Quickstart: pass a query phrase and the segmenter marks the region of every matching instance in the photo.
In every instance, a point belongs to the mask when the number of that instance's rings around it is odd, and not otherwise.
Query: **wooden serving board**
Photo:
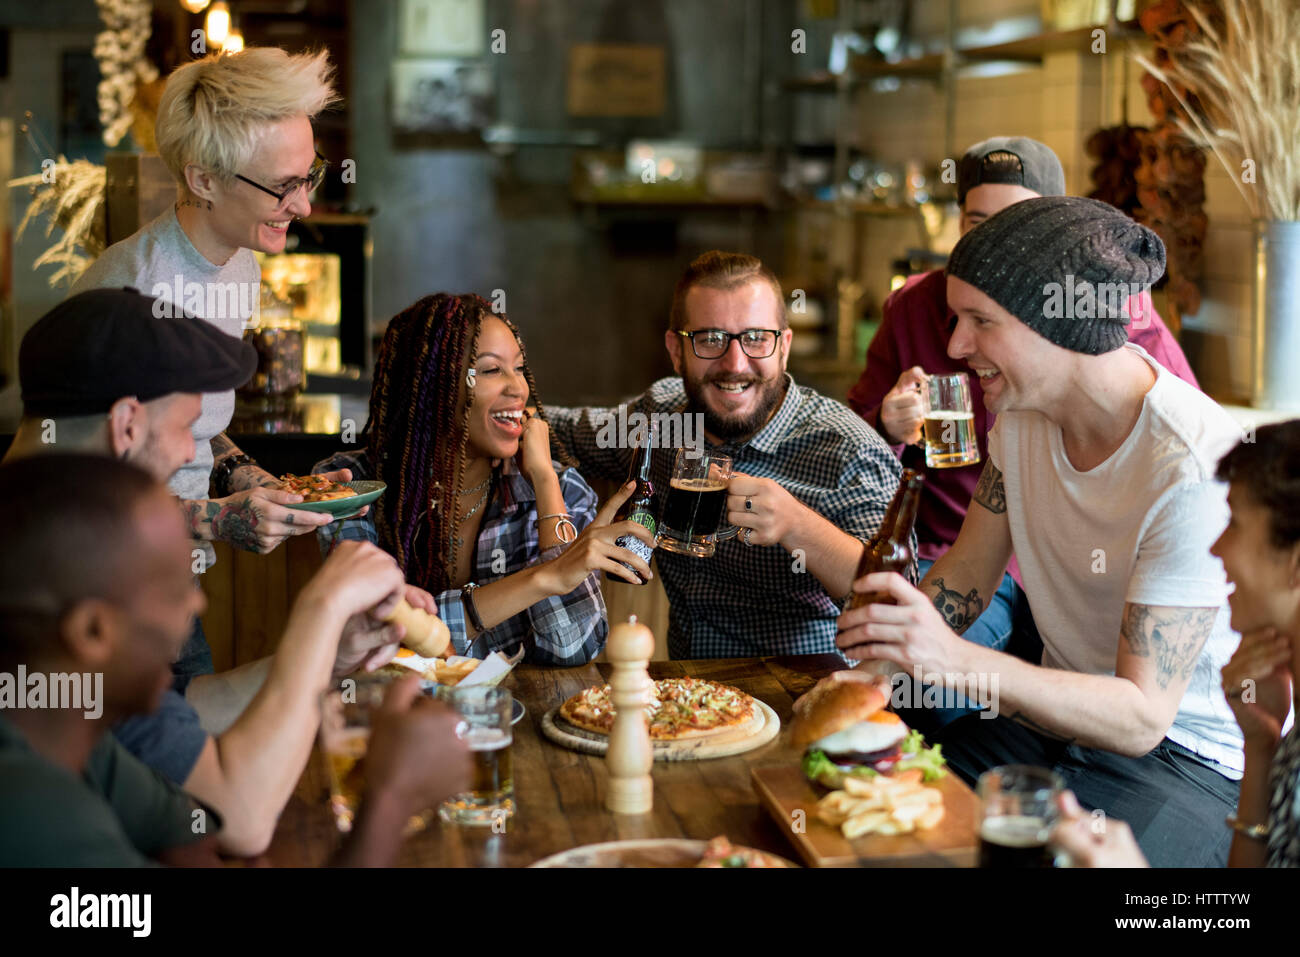
[[[731,729],[713,735],[676,741],[652,741],[654,760],[661,761],[701,760],[735,755],[760,747],[775,738],[780,731],[781,723],[775,711],[759,699],[755,699],[755,714],[751,722],[743,727]],[[585,754],[604,755],[608,747],[608,736],[578,728],[559,718],[557,707],[547,712],[542,719],[542,732],[548,739],[560,745]]]
[[[825,824],[817,816],[817,803],[826,792],[808,781],[797,764],[754,768],[751,773],[754,788],[760,799],[810,867],[880,866],[885,867],[931,867],[974,866],[977,858],[979,802],[973,791],[952,772],[930,785],[938,788],[944,795],[945,816],[933,829],[894,836],[868,835],[849,841],[839,828]]]

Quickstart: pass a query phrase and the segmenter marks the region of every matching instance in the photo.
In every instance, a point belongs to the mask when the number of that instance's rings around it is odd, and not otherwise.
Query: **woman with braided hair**
[[[340,523],[320,538],[326,551],[347,538],[373,541],[395,556],[409,583],[436,595],[437,611],[450,628],[456,653],[483,657],[495,650],[513,652],[523,643],[532,662],[572,666],[588,661],[602,649],[608,628],[597,573],[604,570],[635,583],[635,571],[648,578],[651,570],[637,555],[613,543],[621,535],[633,535],[652,545],[651,534],[636,522],[609,522],[635,485],[629,482],[596,514],[596,496],[577,471],[552,461],[549,431],[516,329],[479,296],[438,294],[424,298],[390,320],[377,360],[362,451],[340,453],[314,467],[318,473],[348,467],[357,478],[378,478],[389,486],[370,514]]]

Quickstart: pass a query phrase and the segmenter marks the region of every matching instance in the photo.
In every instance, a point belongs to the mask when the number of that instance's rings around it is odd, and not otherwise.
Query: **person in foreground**
[[[1219,824],[1235,805],[1243,766],[1242,735],[1225,703],[1216,676],[1234,648],[1223,566],[1208,550],[1228,519],[1225,489],[1214,477],[1215,463],[1243,434],[1226,412],[1126,340],[1121,304],[1164,272],[1164,248],[1157,236],[1101,201],[1044,196],[1014,204],[963,236],[948,265],[948,299],[959,318],[948,348],[982,378],[985,406],[999,417],[989,437],[989,458],[957,539],[916,589],[893,573],[864,576],[855,589],[888,592],[898,604],[873,603],[842,615],[838,642],[853,659],[880,659],[958,690],[996,679],[997,717],[971,714],[934,734],[951,766],[968,784],[993,765],[1032,764],[1056,769],[1084,806],[1127,820],[1153,865],[1222,865],[1230,842]],[[951,620],[935,606],[938,579],[963,594],[990,595],[1015,551],[1044,647],[1040,666],[960,639],[963,621]],[[1091,301],[1061,313],[1051,297],[1070,284],[1092,290]],[[1210,835],[1206,841],[1188,842],[1188,833]]]
[[[364,564],[395,588],[402,578],[392,562],[376,550],[370,555],[344,554],[324,568],[296,599],[275,654],[218,674],[190,675],[184,651],[171,661],[173,679],[156,708],[124,717],[112,731],[128,752],[219,811],[226,822],[220,837],[222,851],[247,857],[262,852],[307,760],[319,718],[317,697],[329,680],[391,660],[402,632],[369,614],[384,592],[351,595],[340,605],[332,584]],[[250,346],[187,314],[168,318],[156,315],[157,300],[130,290],[99,289],[77,294],[56,306],[25,333],[18,358],[25,416],[4,462],[49,457],[55,469],[78,460],[67,457],[90,452],[133,463],[164,483],[195,453],[191,427],[200,410],[202,396],[245,379],[256,361]],[[408,585],[408,603],[432,612],[432,596]],[[79,479],[93,484],[94,474]],[[191,539],[190,570],[195,560]]]
[[[601,652],[608,629],[598,573],[604,570],[635,583],[636,573],[651,575],[647,562],[614,542],[621,535],[633,535],[652,546],[652,535],[636,522],[609,523],[631,489],[621,489],[597,515],[595,494],[577,471],[553,460],[546,418],[516,328],[479,296],[439,294],[422,299],[390,320],[377,360],[363,450],[339,453],[314,467],[319,472],[347,469],[359,479],[379,479],[388,485],[373,514],[318,531],[324,552],[349,539],[375,542],[395,558],[409,581],[436,596],[438,615],[448,624],[456,653],[483,657],[499,649],[512,654],[523,646],[527,662],[566,666],[585,663]]]
[[[114,722],[155,709],[172,680],[170,665],[190,632],[190,620],[205,604],[190,572],[190,539],[175,500],[164,486],[133,465],[98,456],[30,457],[0,468],[0,525],[6,529],[6,547],[0,551],[0,673],[10,693],[0,697],[0,866],[63,866],[216,865],[223,814],[140,763],[108,731]],[[374,730],[367,791],[356,830],[340,853],[338,863],[392,865],[409,815],[459,790],[468,781],[468,753],[454,733],[455,715],[431,701],[416,702],[417,685],[414,680],[392,690]],[[400,576],[377,574],[387,557],[367,546],[350,545],[350,554],[317,576],[323,620],[355,604],[374,606],[380,615],[401,596]]]
[[[1293,722],[1300,705],[1295,679],[1300,670],[1300,467],[1300,419],[1259,428],[1252,441],[1243,441],[1220,461],[1216,475],[1229,484],[1230,520],[1213,547],[1235,588],[1229,598],[1233,628],[1242,634],[1241,644],[1221,673],[1223,691],[1244,736],[1245,765],[1236,812],[1225,821],[1232,834],[1229,867],[1300,867],[1300,733],[1293,727],[1284,735],[1289,713]],[[1053,840],[1080,866],[1143,866],[1147,863],[1123,821],[1106,821],[1103,828],[1092,827],[1068,796]]]

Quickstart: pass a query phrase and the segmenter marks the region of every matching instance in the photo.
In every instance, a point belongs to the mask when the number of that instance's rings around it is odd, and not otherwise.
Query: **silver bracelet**
[[[577,536],[576,526],[572,522],[566,513],[557,513],[539,517],[534,523],[534,527],[540,529],[540,523],[545,520],[552,519],[558,519],[555,528],[555,534],[562,544],[568,544],[575,540]],[[568,528],[568,538],[562,530]]]

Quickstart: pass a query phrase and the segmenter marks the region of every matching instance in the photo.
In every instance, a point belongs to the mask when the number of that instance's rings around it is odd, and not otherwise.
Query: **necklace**
[[[484,490],[492,480],[492,475],[491,474],[481,482],[481,483],[471,488],[458,491],[458,494],[463,496]]]
[[[483,494],[476,504],[464,515],[460,519],[461,526],[476,514],[484,505],[490,496],[489,492],[485,490]],[[455,535],[454,540],[455,548],[458,552],[464,545],[464,538],[460,535]]]

